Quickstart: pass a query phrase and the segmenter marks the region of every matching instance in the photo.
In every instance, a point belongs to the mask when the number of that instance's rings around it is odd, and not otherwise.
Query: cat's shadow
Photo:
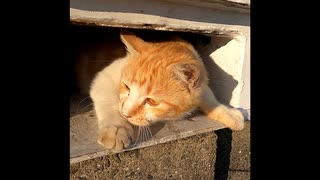
[[[209,55],[213,53],[213,52],[222,47],[232,40],[232,38],[226,37],[221,38],[219,37],[213,37],[209,43],[204,46],[202,45],[195,46],[199,53],[207,70],[209,79],[209,86],[212,90],[214,93],[216,97],[222,104],[229,105],[230,102],[232,97],[232,93],[238,84],[238,81],[233,78],[232,75],[229,74],[225,71],[218,65],[216,64],[214,59]]]
[[[216,64],[214,59],[209,55],[221,47],[222,47],[232,40],[232,38],[225,37],[217,39],[212,38],[210,42],[205,45],[201,45],[195,46],[202,58],[208,73],[209,80],[209,86],[212,90],[219,101],[223,104],[230,106],[230,102],[232,97],[232,93],[238,84],[238,81]],[[215,169],[214,176],[214,180],[227,180],[228,176],[230,161],[231,152],[232,146],[232,131],[228,128],[215,131],[217,137],[216,148],[216,160],[214,164]],[[247,116],[244,111],[241,111],[245,118]]]
[[[180,123],[177,121],[194,121],[193,119],[194,117],[202,114],[203,116],[203,114],[198,108],[196,111],[190,114],[183,119],[179,120],[177,120],[174,122],[169,121],[169,122],[164,121],[160,121],[156,122],[153,124],[149,126],[153,136],[157,135],[158,132],[165,127],[166,123]]]
[[[222,129],[215,131],[215,133],[217,137],[216,146],[217,146],[216,151],[216,159],[214,165],[214,179],[217,180],[226,180],[228,179],[228,175],[230,163],[230,159],[232,147],[232,130],[228,129],[230,128],[224,128],[226,129]]]
[[[158,122],[157,122],[151,125],[150,128],[152,135],[156,135],[163,127],[164,129],[165,123],[166,122],[160,121]]]

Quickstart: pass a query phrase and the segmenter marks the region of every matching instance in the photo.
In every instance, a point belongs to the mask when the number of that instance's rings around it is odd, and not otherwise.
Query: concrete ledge
[[[217,179],[250,179],[250,122],[246,122],[244,131],[232,132],[228,129],[222,129],[215,132],[211,132],[200,134],[177,140],[157,145],[134,150],[110,155],[76,163],[70,165],[70,179],[74,180],[79,179],[144,179],[213,179],[214,176]]]
[[[100,145],[97,142],[97,121],[93,110],[89,110],[78,115],[75,110],[71,110],[72,114],[70,120],[70,163],[75,163],[86,160],[94,158],[111,154],[115,154],[112,151],[106,150]],[[135,149],[142,148],[168,142],[198,134],[202,133],[209,132],[220,129],[225,128],[225,126],[219,122],[210,120],[206,117],[201,115],[197,115],[197,116],[186,119],[179,121],[171,121],[164,123],[158,123],[150,126],[151,131],[153,135],[153,138],[147,141],[140,143],[136,145],[132,144],[129,148],[122,151],[131,151]],[[80,104],[71,102],[71,104]],[[84,103],[83,106],[87,106]],[[72,106],[71,109],[75,109]]]

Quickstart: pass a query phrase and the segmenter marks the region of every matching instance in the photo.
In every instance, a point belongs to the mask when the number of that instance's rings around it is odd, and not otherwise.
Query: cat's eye
[[[159,103],[153,99],[149,98],[146,98],[145,101],[147,103],[151,106],[157,106]]]
[[[131,95],[130,94],[130,89],[126,83],[123,83],[125,87],[127,92],[127,96]]]
[[[124,83],[126,89],[129,91],[130,89],[127,84]]]

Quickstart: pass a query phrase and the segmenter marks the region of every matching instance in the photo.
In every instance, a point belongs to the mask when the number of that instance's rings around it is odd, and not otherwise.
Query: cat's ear
[[[146,44],[146,42],[137,36],[133,33],[127,30],[122,29],[120,35],[122,41],[125,45],[127,49],[128,52],[132,54],[138,53],[140,54],[142,53],[144,48]]]
[[[194,63],[190,63],[180,62],[182,63],[177,63],[170,65],[171,71],[173,72],[174,76],[186,83],[188,85],[189,89],[200,87],[201,84],[200,79],[200,71],[199,67],[195,64]]]

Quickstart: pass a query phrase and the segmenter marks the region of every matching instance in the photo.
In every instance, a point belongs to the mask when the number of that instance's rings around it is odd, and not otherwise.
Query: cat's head
[[[119,91],[120,95],[119,112],[131,123],[138,126],[145,126],[160,120],[174,120],[182,118],[197,108],[200,102],[200,97],[202,86],[207,84],[207,74],[199,56],[191,44],[177,37],[173,37],[166,41],[160,42],[147,42],[132,33],[125,31],[121,31],[121,40],[126,46],[128,53],[128,61],[122,72]]]

